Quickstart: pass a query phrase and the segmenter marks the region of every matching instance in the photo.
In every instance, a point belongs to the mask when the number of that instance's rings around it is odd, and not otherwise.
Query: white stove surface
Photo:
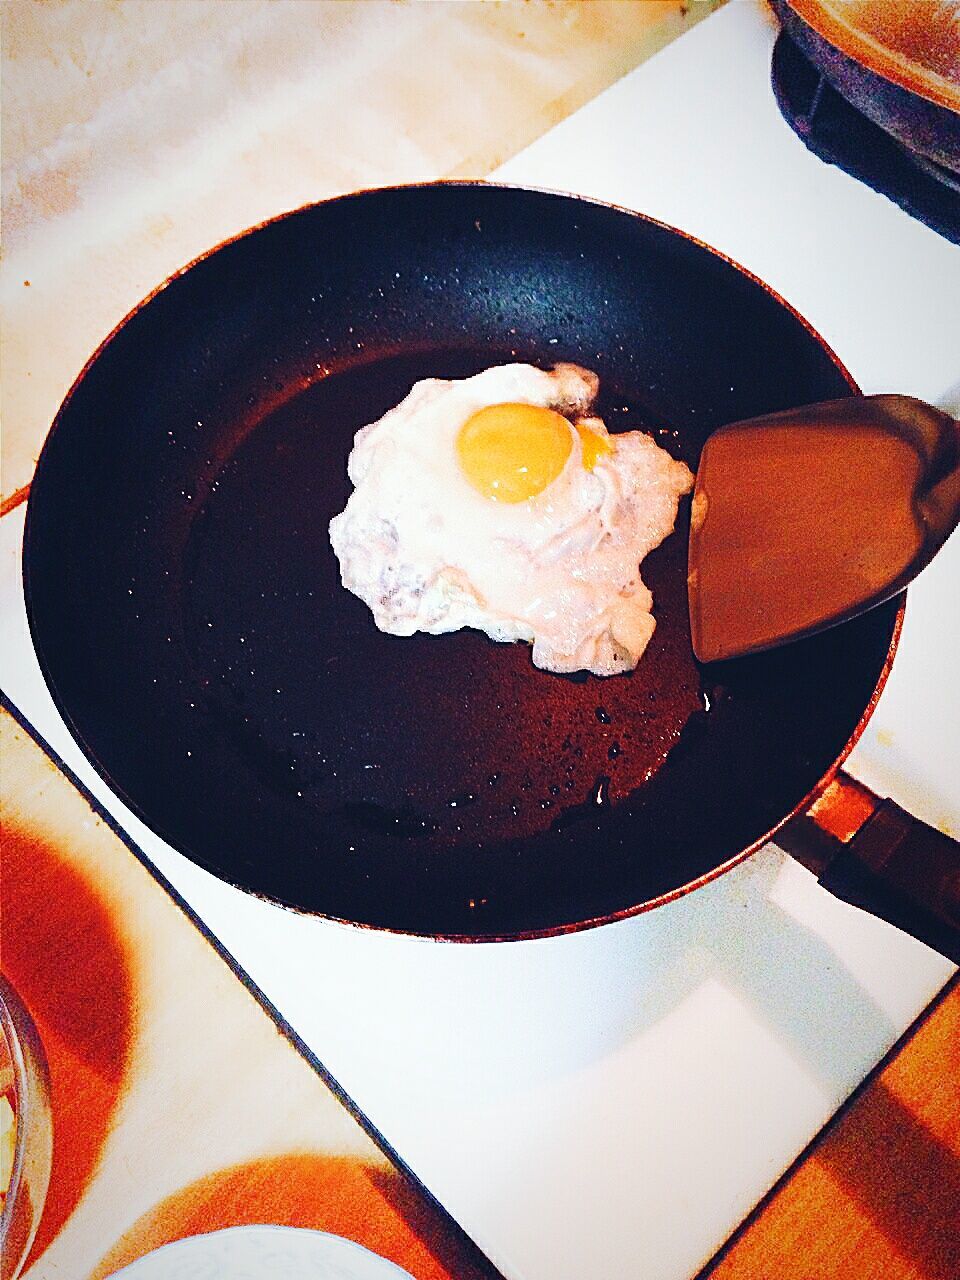
[[[773,846],[698,893],[650,914],[585,934],[502,946],[456,947],[359,931],[294,915],[241,894],[192,865],[137,822],[99,779],[74,744],[43,685],[26,629],[19,572],[23,509],[0,522],[2,684],[9,697],[212,930],[428,1187],[511,1280],[580,1280],[584,1276],[680,1280],[696,1272],[949,977],[954,966],[898,931],[834,900]],[[779,289],[832,343],[866,391],[902,390],[944,403],[960,394],[960,251],[806,151],[779,117],[767,80],[774,29],[754,0],[736,0],[555,129],[500,171],[503,180],[563,188],[642,209],[714,243]],[[960,831],[960,732],[950,659],[960,632],[960,543],[956,540],[911,590],[901,651],[870,728],[851,759],[852,770],[929,820]]]

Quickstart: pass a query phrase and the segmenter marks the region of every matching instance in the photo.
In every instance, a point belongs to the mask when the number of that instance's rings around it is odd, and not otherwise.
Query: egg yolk
[[[603,436],[578,422],[576,429],[580,438],[583,466],[588,471],[592,471],[598,460],[613,451],[613,446],[608,437]]]
[[[573,442],[570,424],[562,415],[550,409],[519,403],[503,403],[486,407],[472,414],[461,427],[457,440],[457,448],[460,464],[468,480],[480,493],[497,501],[518,503],[537,496],[560,475],[569,457]]]

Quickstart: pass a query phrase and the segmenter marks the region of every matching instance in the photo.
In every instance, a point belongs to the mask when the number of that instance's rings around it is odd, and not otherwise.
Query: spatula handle
[[[855,830],[845,839],[839,839],[829,816],[815,806],[808,816],[820,830],[827,851],[818,882],[831,893],[903,929],[960,964],[960,842],[907,813],[891,799],[880,800],[860,784],[840,774],[836,786],[856,789],[858,816]]]

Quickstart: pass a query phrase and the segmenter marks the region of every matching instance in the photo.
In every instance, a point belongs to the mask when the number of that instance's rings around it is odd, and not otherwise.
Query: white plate
[[[249,1280],[411,1280],[409,1274],[391,1262],[342,1237],[316,1231],[270,1225],[255,1225],[230,1228],[171,1242],[114,1273],[116,1280]]]

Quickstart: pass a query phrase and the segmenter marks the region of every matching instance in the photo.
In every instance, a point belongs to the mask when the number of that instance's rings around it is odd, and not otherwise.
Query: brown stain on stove
[[[405,1268],[419,1280],[467,1280],[494,1273],[480,1270],[476,1262],[456,1246],[449,1228],[392,1168],[379,1168],[358,1157],[304,1152],[283,1154],[237,1164],[209,1174],[167,1197],[143,1215],[103,1258],[88,1280],[101,1280],[144,1255],[178,1239],[235,1226],[267,1223],[325,1231],[346,1237]]]
[[[38,215],[48,218],[59,217],[74,211],[79,207],[79,172],[72,172],[70,166],[53,168],[21,177],[18,191],[12,202],[13,218],[18,228],[22,225],[23,219],[32,215],[33,219]]]
[[[44,1212],[28,1265],[40,1256],[76,1209],[98,1166],[104,1143],[124,1092],[133,1035],[135,1002],[131,958],[112,918],[110,908],[93,883],[71,866],[53,845],[31,832],[5,825],[2,847],[2,969],[30,1010],[43,1042],[50,1068],[54,1135],[53,1164]]]
[[[29,483],[16,490],[8,496],[0,501],[0,518],[6,515],[28,499],[30,491],[30,485]]]

